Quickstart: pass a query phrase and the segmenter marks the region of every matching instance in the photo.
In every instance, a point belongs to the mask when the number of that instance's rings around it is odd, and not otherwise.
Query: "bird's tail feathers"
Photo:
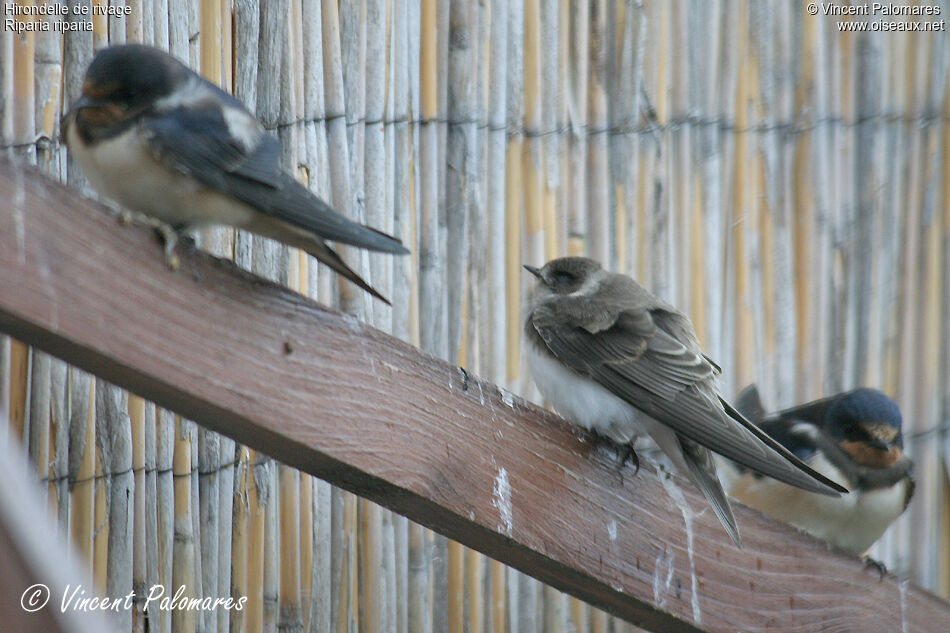
[[[321,238],[374,251],[403,255],[410,252],[399,239],[375,228],[350,220],[333,209],[321,200],[317,200],[322,206],[321,213],[307,215],[307,222],[299,224],[302,228],[316,232]]]
[[[370,294],[388,305],[391,305],[389,301],[371,286],[358,274],[349,267],[335,251],[325,244],[313,241],[307,245],[305,250],[316,258],[323,264],[328,266],[342,276]]]
[[[724,528],[737,546],[741,548],[741,539],[737,523],[730,504],[717,475],[717,471],[711,451],[686,438],[678,437],[683,456],[688,468],[688,473],[707,499]]]
[[[830,496],[837,496],[841,493],[849,493],[848,489],[833,481],[807,465],[789,451],[785,447],[748,420],[725,400],[719,398],[727,414],[775,452],[782,456],[787,461],[769,460],[743,460],[741,456],[731,455],[728,456],[745,466],[790,485],[809,491]]]
[[[369,226],[363,225],[365,229],[377,234],[383,239],[378,238],[365,248],[372,250],[387,252],[401,255],[410,253],[409,249],[404,246],[401,240],[382,231]]]

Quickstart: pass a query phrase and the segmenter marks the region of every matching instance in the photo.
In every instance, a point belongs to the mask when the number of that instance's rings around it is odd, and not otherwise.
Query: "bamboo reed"
[[[450,7],[451,34],[448,49],[447,69],[448,75],[447,108],[448,118],[446,148],[447,153],[445,227],[447,242],[445,246],[450,254],[444,261],[448,354],[457,359],[465,334],[466,321],[463,317],[463,300],[468,291],[470,220],[477,182],[475,165],[478,159],[476,141],[476,118],[477,107],[475,89],[477,77],[476,62],[478,55],[477,20],[476,4],[462,0],[455,0]]]
[[[382,630],[385,578],[382,577],[382,534],[381,509],[371,502],[361,499],[359,503],[359,556],[360,566],[359,619],[362,630],[375,633]]]
[[[109,465],[111,458],[110,452],[103,452],[111,450],[107,436],[103,437],[107,430],[102,424],[100,414],[100,391],[105,388],[105,382],[97,381],[95,386],[94,403],[91,407],[93,418],[93,422],[96,426],[94,451],[95,457],[95,474],[93,528],[93,578],[96,589],[104,594],[108,591],[108,546],[110,525],[108,504],[112,480],[110,476]]]
[[[0,142],[5,146],[15,142],[14,131],[14,107],[9,95],[13,94],[15,82],[14,61],[14,44],[15,34],[12,30],[3,29],[0,33],[0,69],[0,93],[3,97],[0,101]]]
[[[440,357],[448,356],[447,321],[443,307],[442,286],[442,272],[445,268],[440,243],[438,196],[439,189],[438,172],[438,78],[440,74],[438,61],[436,0],[424,0],[422,4],[421,23],[421,89],[422,101],[419,158],[423,176],[420,183],[419,262],[420,345],[424,349]]]
[[[143,413],[143,458],[144,480],[143,492],[145,548],[145,585],[148,590],[160,584],[159,579],[160,570],[158,521],[157,456],[157,428],[159,412],[153,403],[145,403]],[[143,617],[148,620],[148,631],[159,631],[159,613],[147,612]],[[133,401],[130,396],[130,406]],[[139,488],[138,481],[135,489]]]
[[[591,633],[607,633],[609,617],[606,613],[597,609],[591,609],[590,614],[590,629]]]
[[[191,462],[191,468],[189,474],[191,492],[189,500],[191,504],[190,515],[192,523],[191,538],[189,543],[193,551],[191,555],[190,568],[191,578],[188,582],[192,594],[196,597],[203,598],[203,560],[204,554],[201,543],[202,527],[202,499],[200,494],[199,445],[199,429],[192,420],[186,421],[187,431],[191,444],[190,454]],[[196,612],[194,615],[195,627],[202,628],[206,614],[202,612]]]
[[[544,610],[542,616],[542,621],[541,630],[553,633],[561,633],[567,631],[568,623],[567,619],[568,615],[566,595],[552,587],[544,586],[543,593]]]
[[[486,616],[490,612],[485,599],[486,578],[486,567],[487,559],[476,551],[465,548],[466,595],[465,608],[465,620],[467,624],[467,630],[471,633],[484,633],[486,629]]]
[[[507,378],[507,346],[509,339],[506,333],[508,300],[505,295],[507,262],[506,251],[506,187],[501,187],[500,183],[505,182],[506,166],[507,72],[508,22],[507,3],[495,0],[490,5],[491,28],[490,37],[488,96],[488,171],[486,179],[488,213],[486,235],[488,275],[487,292],[487,309],[490,315],[487,331],[494,333],[488,344],[488,374],[494,381],[501,381]]]
[[[177,507],[175,468],[176,435],[175,431],[177,423],[173,414],[166,410],[156,410],[156,478],[157,512],[156,526],[158,541],[157,546],[158,568],[158,583],[168,591],[174,592],[177,588],[173,588],[175,511]],[[157,615],[159,633],[171,633],[172,629],[171,613],[167,610],[159,610]]]
[[[921,487],[910,510],[871,553],[943,592],[950,583],[950,565],[933,548],[946,548],[947,498],[939,443],[926,441],[947,407],[946,300],[950,216],[947,48],[939,38],[841,33],[830,21],[807,17],[793,6],[729,0],[696,4],[607,0],[504,3],[283,0],[279,3],[127,1],[131,16],[93,19],[94,32],[0,36],[0,142],[78,188],[86,184],[58,140],[61,109],[76,100],[92,50],[123,41],[155,42],[237,96],[283,141],[282,164],[343,213],[401,238],[413,255],[401,258],[344,248],[344,257],[394,303],[392,309],[367,297],[307,256],[246,234],[205,233],[204,247],[361,318],[524,395],[537,396],[520,361],[521,307],[528,284],[520,266],[568,254],[592,254],[614,270],[628,272],[691,315],[705,351],[724,367],[724,394],[757,381],[769,406],[780,407],[862,384],[883,388],[901,404]],[[0,403],[47,486],[50,505],[103,593],[183,581],[195,595],[249,595],[246,610],[195,614],[195,630],[529,630],[626,631],[628,626],[370,504],[181,422],[182,438],[170,413],[130,396],[127,419],[121,394],[101,383],[92,407],[92,378],[6,338],[0,340]],[[147,629],[168,633],[189,619],[158,610],[148,615]],[[126,629],[146,630],[145,614],[136,609],[121,618]]]
[[[35,44],[36,34],[30,30],[14,37],[13,52],[13,89],[12,93],[13,107],[13,138],[14,146],[22,158],[29,162],[35,162],[36,157],[34,144],[36,131],[35,106]],[[34,0],[19,0],[15,3],[26,11],[35,5]],[[35,16],[22,16],[17,21],[35,22],[40,19]]]
[[[255,451],[251,451],[248,459],[247,494],[248,513],[247,522],[246,586],[248,598],[244,621],[248,633],[259,633],[264,630],[264,608],[265,520],[266,510],[272,493],[269,473],[272,467],[270,460],[258,455]]]
[[[280,579],[279,554],[279,497],[280,491],[277,471],[279,464],[269,470],[267,484],[270,488],[270,496],[264,511],[263,551],[263,566],[261,583],[262,593],[262,630],[266,633],[273,633],[277,632],[279,613],[279,585]]]
[[[612,268],[608,218],[609,172],[607,162],[607,129],[608,125],[606,84],[607,78],[605,37],[607,28],[606,0],[589,0],[589,46],[576,52],[591,55],[586,70],[587,77],[583,77],[587,93],[587,114],[585,118],[587,147],[586,211],[588,219],[585,232],[588,237],[588,250],[591,256]]]
[[[153,0],[153,43],[160,48],[169,49],[169,0]]]
[[[345,114],[347,154],[349,201],[346,207],[349,216],[362,222],[365,218],[364,199],[364,171],[366,96],[365,72],[366,66],[366,0],[355,2],[341,3],[339,10],[339,38],[342,85],[343,110]],[[353,291],[353,304],[350,309],[344,303],[344,309],[352,310],[362,318],[373,323],[374,304],[366,300],[365,293]],[[344,247],[344,253],[356,266],[356,270],[368,275],[368,255],[366,251]]]
[[[411,342],[418,333],[412,331],[413,313],[419,313],[415,300],[417,293],[412,292],[415,279],[413,272],[416,268],[415,224],[413,220],[414,202],[413,190],[411,185],[413,164],[410,145],[411,139],[409,104],[412,87],[409,64],[409,3],[392,3],[392,47],[389,92],[391,105],[388,116],[393,123],[394,131],[392,163],[393,195],[393,232],[412,252],[409,256],[393,260],[393,335]]]
[[[221,519],[219,504],[219,470],[223,461],[220,449],[220,437],[216,434],[201,427],[198,431],[198,478],[199,513],[200,521],[198,535],[200,547],[201,570],[200,583],[202,596],[218,597],[221,593],[218,585],[219,575],[219,523]],[[213,630],[217,623],[217,615],[210,609],[199,614],[204,630]]]
[[[145,425],[145,402],[138,396],[130,395],[128,399],[128,414],[130,421],[132,483],[133,495],[132,499],[131,526],[132,537],[131,542],[132,555],[131,576],[131,585],[136,597],[132,614],[132,631],[136,633],[144,633],[146,626],[143,597],[148,595],[150,586],[147,581],[146,510],[145,505]]]
[[[506,127],[511,131],[507,139],[505,160],[506,168],[505,192],[505,265],[506,321],[505,325],[507,357],[505,382],[511,387],[519,377],[520,345],[520,322],[522,257],[521,246],[523,204],[522,169],[522,123],[524,114],[523,91],[523,58],[521,45],[524,33],[524,22],[523,7],[515,3],[507,6],[507,45],[505,53],[507,64],[505,119]]]
[[[174,459],[173,471],[174,479],[174,539],[171,581],[166,587],[166,592],[176,593],[183,587],[182,596],[194,598],[197,594],[195,584],[195,558],[192,492],[192,436],[195,432],[193,424],[176,416],[175,422]],[[170,611],[171,631],[187,633],[196,630],[196,612],[188,609],[175,609]]]
[[[55,31],[56,24],[62,22],[62,16],[46,16],[42,19],[54,28],[54,31],[36,33],[35,46],[34,74],[35,84],[34,120],[36,128],[35,133],[38,140],[52,139],[58,137],[58,124],[62,114],[60,110],[62,84],[62,36]],[[58,176],[58,155],[56,144],[39,141],[37,145],[37,163],[40,167],[53,175]]]
[[[322,4],[323,72],[326,103],[326,119],[330,180],[332,194],[329,199],[333,207],[345,215],[353,217],[351,192],[349,152],[346,135],[346,105],[344,97],[344,83],[342,67],[340,35],[340,19],[338,8],[330,4]],[[339,283],[338,288],[341,304],[348,311],[360,310],[363,301],[348,284]]]
[[[50,357],[46,354],[32,349],[31,358],[29,400],[29,410],[26,419],[25,430],[32,463],[38,475],[42,478],[48,478],[49,474],[50,450]]]
[[[385,129],[387,94],[387,21],[386,2],[382,0],[366,0],[363,19],[365,24],[364,59],[360,73],[364,89],[363,164],[356,176],[362,183],[364,206],[364,218],[367,224],[385,230],[391,230],[391,222],[387,196],[387,171]],[[387,297],[391,294],[392,283],[390,269],[391,256],[380,253],[368,254],[370,278],[378,289]],[[370,304],[373,325],[389,331],[392,321],[392,308],[375,301]]]
[[[50,422],[51,426],[50,449],[49,486],[51,508],[55,508],[56,518],[60,535],[68,541],[69,529],[69,491],[68,487],[69,467],[70,404],[69,399],[69,369],[65,362],[53,358],[51,362],[50,375]],[[4,399],[0,393],[0,412]],[[0,351],[0,367],[4,361]],[[2,371],[0,371],[0,385],[3,380]]]
[[[301,631],[303,627],[301,596],[301,569],[299,553],[300,547],[300,472],[281,464],[278,469],[280,499],[278,501],[280,515],[279,540],[280,553],[279,560],[279,610],[276,630],[291,632]]]
[[[524,237],[522,243],[524,251],[523,260],[541,266],[545,260],[545,244],[544,215],[542,195],[542,121],[541,66],[541,20],[540,1],[530,0],[524,4],[523,27],[523,124],[524,132],[521,178],[524,195]]]
[[[95,439],[94,408],[89,405],[94,393],[94,382],[86,375],[74,370],[74,381],[71,395],[76,396],[76,401],[85,405],[84,410],[74,409],[70,418],[69,473],[70,493],[70,536],[75,550],[91,571],[94,560],[94,530],[95,466]]]
[[[300,560],[299,565],[301,607],[301,631],[310,631],[310,621],[312,614],[314,564],[313,559],[314,550],[313,499],[314,483],[311,477],[301,473],[299,485],[299,497],[295,502],[299,508],[298,541],[296,545]]]
[[[108,2],[101,0],[91,0],[91,5],[98,9],[93,11],[93,16],[91,20],[93,32],[93,48],[97,51],[108,45],[109,37],[109,32],[108,15],[103,9],[108,6]]]
[[[232,567],[232,535],[237,528],[233,522],[234,491],[235,487],[235,464],[237,457],[237,448],[234,441],[222,435],[220,439],[220,452],[221,468],[218,489],[218,500],[211,499],[218,504],[217,514],[218,518],[216,587],[217,591],[216,597],[233,596],[236,601],[244,596],[232,593],[231,571]],[[221,633],[226,633],[230,626],[231,609],[219,609],[214,612],[216,629]]]
[[[571,626],[576,633],[589,633],[590,629],[590,607],[585,603],[573,597],[569,599],[570,620]]]
[[[330,631],[333,623],[331,615],[332,584],[331,579],[331,499],[332,495],[331,486],[325,482],[315,479],[311,481],[314,488],[312,498],[314,520],[312,525],[313,567],[309,616],[309,632]]]
[[[423,633],[428,633],[432,631],[432,622],[429,612],[431,602],[428,597],[429,575],[429,558],[425,535],[425,529],[420,525],[411,523],[408,530],[409,534],[408,569],[409,576],[408,589],[408,630]]]
[[[144,41],[144,5],[148,4],[148,0],[137,2],[126,2],[125,5],[130,12],[128,16],[117,16],[110,28],[115,29],[124,29],[124,41],[131,43],[140,43]]]
[[[156,6],[158,3],[154,0],[146,0],[140,4],[140,8],[134,9],[140,12],[141,27],[141,37],[137,40],[134,39],[133,34],[127,33],[127,39],[150,45],[155,45],[156,39]]]
[[[245,447],[239,445],[235,447],[237,464],[235,468],[232,509],[232,521],[230,569],[230,591],[233,598],[237,600],[243,597],[248,598],[244,609],[234,611],[228,615],[228,631],[232,633],[247,630],[247,611],[254,593],[248,587],[249,577],[249,557],[248,542],[250,501],[253,471],[251,467],[249,450]]]
[[[464,546],[454,541],[449,541],[447,549],[447,602],[445,612],[445,620],[448,633],[461,633],[465,627],[464,609],[465,593],[465,559]]]

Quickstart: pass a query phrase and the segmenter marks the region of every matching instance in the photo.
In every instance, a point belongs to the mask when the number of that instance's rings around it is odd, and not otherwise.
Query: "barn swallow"
[[[681,472],[688,474],[702,491],[737,547],[741,541],[736,521],[722,487],[710,451],[718,452],[755,470],[810,491],[834,496],[847,490],[808,467],[749,422],[721,397],[714,379],[722,370],[702,353],[690,320],[674,307],[660,300],[627,276],[604,271],[599,263],[588,258],[568,257],[550,261],[541,269],[525,266],[537,279],[525,321],[526,353],[536,385],[551,405],[570,421],[622,445],[630,445],[640,432],[646,432]]]
[[[65,143],[89,180],[99,192],[129,208],[155,218],[171,228],[164,231],[166,258],[171,262],[178,235],[207,225],[227,225],[244,229],[304,250],[375,297],[388,302],[325,244],[328,240],[395,254],[409,253],[397,239],[345,218],[295,180],[293,176],[280,167],[281,143],[237,100],[209,82],[165,52],[145,45],[117,45],[99,51],[86,70],[81,97],[63,119]]]
[[[850,489],[851,493],[834,500],[805,492],[743,472],[731,485],[730,494],[738,500],[795,526],[839,548],[855,554],[863,554],[905,510],[914,492],[913,461],[903,453],[902,416],[897,404],[878,390],[862,388],[788,409],[767,418],[756,387],[752,385],[742,391],[736,406],[764,431],[819,472]]]

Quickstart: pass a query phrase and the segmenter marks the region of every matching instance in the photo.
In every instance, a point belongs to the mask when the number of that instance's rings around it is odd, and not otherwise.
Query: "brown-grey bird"
[[[855,554],[863,554],[906,509],[914,492],[913,461],[903,451],[902,418],[898,404],[876,389],[861,388],[804,404],[767,416],[756,387],[751,385],[742,391],[736,401],[736,407],[761,429],[819,472],[849,488],[852,493],[836,498],[818,496],[748,472],[735,473],[724,468],[724,476],[733,478],[728,488],[732,497],[795,526],[837,547]]]
[[[87,69],[80,98],[63,119],[63,135],[71,153],[93,186],[101,193],[131,209],[156,218],[173,229],[164,231],[166,259],[171,260],[178,235],[208,225],[230,225],[275,239],[308,252],[324,264],[379,299],[387,301],[343,261],[325,240],[396,254],[408,252],[396,238],[347,219],[309,191],[279,165],[281,142],[266,130],[240,102],[159,49],[141,45],[118,45],[99,50]]]
[[[622,445],[629,445],[641,431],[647,433],[681,471],[689,475],[705,495],[726,530],[737,545],[741,543],[738,526],[716,471],[711,449],[754,470],[807,490],[833,496],[848,490],[808,467],[744,418],[720,396],[715,379],[721,369],[702,353],[689,318],[658,298],[627,276],[604,271],[599,263],[588,258],[568,257],[550,261],[541,269],[525,266],[537,279],[525,322],[526,352],[534,379],[543,396],[568,420]]]

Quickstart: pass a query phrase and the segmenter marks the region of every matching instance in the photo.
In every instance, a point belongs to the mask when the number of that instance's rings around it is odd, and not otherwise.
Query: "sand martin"
[[[811,491],[834,496],[847,490],[812,470],[749,422],[720,397],[715,380],[721,369],[701,352],[690,320],[675,308],[657,298],[627,276],[604,271],[599,263],[588,258],[568,257],[550,261],[541,269],[525,266],[537,279],[525,322],[526,352],[535,383],[548,402],[570,421],[622,445],[630,444],[643,431],[651,437],[681,472],[687,473],[703,492],[734,542],[740,545],[740,536],[734,515],[719,480],[710,449],[757,471]]]

